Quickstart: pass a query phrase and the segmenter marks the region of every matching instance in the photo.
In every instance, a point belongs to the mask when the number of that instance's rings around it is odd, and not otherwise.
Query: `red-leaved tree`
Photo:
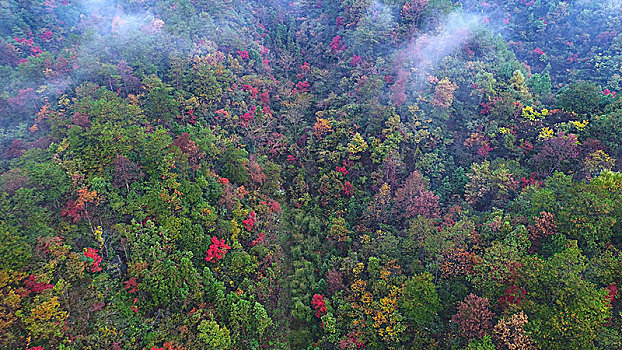
[[[321,318],[325,313],[326,315],[327,309],[325,303],[324,296],[320,294],[315,294],[312,299],[312,306],[315,311],[316,309],[315,315],[317,318]]]
[[[87,270],[93,272],[98,272],[102,270],[101,266],[100,265],[103,259],[102,258],[98,253],[99,251],[98,249],[90,248],[86,248],[84,252],[84,256],[89,259],[92,260],[89,267],[87,267]]]
[[[217,261],[222,259],[224,255],[231,247],[227,245],[224,241],[224,239],[220,240],[214,235],[211,240],[212,243],[206,253],[205,261],[210,262],[213,260]]]
[[[452,317],[452,321],[458,325],[460,335],[468,339],[475,338],[481,338],[487,334],[491,330],[493,326],[492,322],[493,314],[488,307],[489,306],[488,299],[477,296],[471,293],[465,298],[463,302],[458,302],[457,313]]]
[[[409,219],[421,215],[428,218],[436,218],[440,216],[439,205],[439,197],[435,195],[432,191],[427,190],[425,180],[418,171],[413,171],[400,188],[396,190],[394,198],[394,205],[393,212],[401,219]]]
[[[534,224],[528,226],[529,238],[531,242],[530,252],[534,252],[541,244],[541,239],[548,237],[557,233],[557,225],[555,224],[554,215],[551,213],[542,210],[539,217],[534,217]]]

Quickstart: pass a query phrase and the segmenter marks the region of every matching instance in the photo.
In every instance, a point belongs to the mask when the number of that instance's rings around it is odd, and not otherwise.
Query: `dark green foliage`
[[[599,112],[602,93],[602,89],[594,83],[588,82],[581,82],[577,83],[574,83],[560,90],[556,96],[557,107],[569,112],[574,112],[582,116],[589,116]]]

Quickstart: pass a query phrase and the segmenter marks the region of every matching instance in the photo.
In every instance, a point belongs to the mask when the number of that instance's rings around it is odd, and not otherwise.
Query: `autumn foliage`
[[[457,309],[457,313],[452,317],[452,321],[456,323],[460,332],[459,334],[466,338],[481,338],[489,333],[493,326],[492,322],[493,314],[489,309],[488,299],[477,296],[471,293],[462,301],[458,302]]]
[[[318,319],[319,318],[327,312],[327,309],[325,303],[324,296],[320,294],[315,294],[312,299],[312,308],[317,311],[315,311],[315,315]]]
[[[94,272],[99,272],[102,270],[101,266],[100,266],[103,259],[99,254],[99,250],[92,248],[85,248],[84,252],[84,256],[89,260],[91,266],[87,267],[88,272],[89,271]]]
[[[231,247],[224,242],[224,239],[219,240],[216,236],[213,236],[211,240],[211,244],[205,255],[205,261],[210,262],[214,262],[222,259],[226,253]]]
[[[513,350],[619,349],[622,344],[622,305],[618,289],[622,281],[622,87],[619,1],[501,0],[299,1],[87,1],[3,1],[0,19],[0,349],[150,349],[154,350],[215,349],[420,349]]]

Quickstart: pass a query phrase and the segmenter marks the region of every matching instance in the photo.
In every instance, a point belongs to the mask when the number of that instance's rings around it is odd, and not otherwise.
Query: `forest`
[[[622,2],[615,0],[0,0],[0,348],[31,350],[130,349],[149,350],[261,350],[448,349],[452,350],[621,349],[622,339],[622,163]]]

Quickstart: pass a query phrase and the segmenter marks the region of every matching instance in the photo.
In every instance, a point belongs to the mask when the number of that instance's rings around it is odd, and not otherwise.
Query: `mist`
[[[327,349],[618,349],[622,344],[622,303],[619,296],[622,237],[622,8],[620,1],[500,0],[68,0],[19,1],[0,1],[0,297],[2,301],[0,348],[36,350]]]

